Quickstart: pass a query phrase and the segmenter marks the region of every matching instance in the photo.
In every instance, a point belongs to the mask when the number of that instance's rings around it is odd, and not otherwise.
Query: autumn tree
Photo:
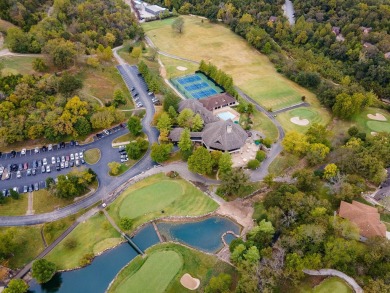
[[[189,170],[195,173],[202,174],[202,175],[209,174],[211,173],[212,169],[212,161],[211,156],[209,152],[206,148],[202,147],[198,147],[188,159],[188,166]]]
[[[53,39],[48,41],[44,47],[42,52],[47,53],[54,65],[61,69],[67,69],[71,64],[75,62],[76,53],[76,49],[74,43],[70,41],[61,38]]]
[[[113,161],[113,162],[108,163],[109,171],[110,174],[114,176],[118,175],[120,170],[121,164],[118,162]]]
[[[177,33],[181,33],[179,34],[183,33],[184,29],[184,19],[181,17],[177,17],[172,23],[172,29]]]
[[[161,163],[167,160],[168,160],[170,153],[173,147],[173,145],[169,143],[170,144],[162,144],[154,143],[151,148],[151,156],[152,160],[158,163]]]

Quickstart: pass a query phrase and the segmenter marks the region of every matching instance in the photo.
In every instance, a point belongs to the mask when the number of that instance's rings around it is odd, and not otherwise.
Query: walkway
[[[28,207],[26,213],[26,215],[32,215],[34,214],[33,205],[33,192],[29,192],[28,195]]]
[[[272,112],[274,114],[278,114],[284,112],[301,107],[309,107],[310,105],[311,104],[304,102],[300,102],[302,103],[298,103],[294,105],[293,105],[280,109],[277,110]]]
[[[309,270],[308,270],[304,269],[303,272],[309,275],[322,276],[336,276],[342,279],[350,285],[356,293],[363,293],[363,289],[359,286],[355,280],[342,272],[332,269]]]

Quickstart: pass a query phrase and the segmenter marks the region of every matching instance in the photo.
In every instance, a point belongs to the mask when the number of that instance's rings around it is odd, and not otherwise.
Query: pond
[[[110,250],[95,258],[90,265],[81,269],[65,272],[57,273],[50,282],[41,285],[36,283],[34,280],[30,282],[29,292],[42,293],[52,293],[56,292],[67,293],[83,292],[84,293],[103,293],[120,270],[136,257],[137,253],[128,243],[124,243],[111,250]],[[173,223],[169,222],[157,224],[158,228],[163,236],[168,240],[174,240],[194,247],[207,252],[217,252],[222,246],[221,235],[227,231],[232,231],[238,235],[240,232],[240,227],[229,219],[218,217],[212,217],[201,221],[186,223]],[[149,247],[160,242],[152,224],[148,224],[139,231],[132,239],[141,250],[145,250]],[[229,242],[234,239],[233,235],[229,234],[225,236],[225,240]]]
[[[170,222],[166,222],[158,223],[157,226],[162,236],[168,240],[177,241],[206,252],[214,253],[221,249],[223,245],[221,238],[226,231],[232,231],[236,234],[240,234],[240,227],[229,219],[220,217],[211,217],[200,221],[184,223]]]

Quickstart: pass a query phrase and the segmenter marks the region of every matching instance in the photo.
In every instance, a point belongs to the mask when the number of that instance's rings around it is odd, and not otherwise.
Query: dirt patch
[[[376,115],[372,114],[368,114],[367,117],[370,119],[378,121],[387,121],[386,117],[383,115],[379,113],[374,114]]]
[[[181,277],[180,282],[184,287],[190,290],[195,290],[199,287],[200,283],[200,280],[196,278],[193,278],[190,274],[186,273]]]
[[[245,201],[239,198],[233,201],[221,204],[217,211],[218,214],[232,218],[243,227],[243,231],[241,231],[241,235],[245,235],[249,230],[253,228],[253,221],[252,217],[254,210],[251,205],[250,201]]]
[[[304,126],[308,125],[309,124],[309,120],[307,119],[301,119],[297,116],[293,117],[289,120],[293,123],[297,125]]]
[[[177,68],[176,66],[177,70],[181,71],[185,71],[188,69],[186,67],[182,66],[177,66]]]

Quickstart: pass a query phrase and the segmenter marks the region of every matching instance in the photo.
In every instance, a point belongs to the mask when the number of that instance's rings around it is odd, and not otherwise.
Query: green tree
[[[332,163],[327,165],[326,165],[324,169],[324,173],[323,177],[328,180],[331,180],[336,177],[336,176],[338,172],[338,168],[336,164]]]
[[[247,168],[253,170],[257,169],[260,165],[260,162],[258,160],[254,159],[249,161],[248,160],[247,167]]]
[[[38,72],[44,72],[48,70],[48,66],[46,64],[43,59],[39,58],[35,58],[33,61],[32,65],[34,70]]]
[[[168,112],[170,107],[172,106],[175,110],[176,111],[178,110],[179,104],[181,100],[179,97],[174,94],[170,92],[166,94],[163,101],[163,108],[165,112]]]
[[[264,160],[266,157],[266,153],[264,151],[260,150],[256,152],[256,160],[258,160],[260,162],[264,161]]]
[[[157,123],[157,127],[160,131],[164,129],[166,130],[170,130],[172,127],[172,121],[169,115],[165,112],[163,112],[160,116]]]
[[[12,279],[7,286],[3,291],[5,293],[23,293],[27,292],[29,287],[27,283],[24,280],[20,279]]]
[[[79,137],[80,136],[85,136],[91,133],[92,127],[91,129],[91,124],[86,118],[81,116],[82,117],[78,117],[77,120],[73,126]]]
[[[115,176],[118,175],[120,170],[121,164],[118,162],[113,161],[113,162],[108,163],[109,171],[110,174]]]
[[[120,227],[124,230],[126,231],[131,229],[133,224],[133,220],[131,218],[127,217],[124,217],[120,219]]]
[[[197,132],[203,129],[204,122],[200,115],[198,114],[197,114],[193,117],[192,121],[192,125],[191,130],[195,132]]]
[[[118,89],[116,90],[115,91],[113,97],[113,104],[116,108],[120,105],[125,105],[127,101],[126,102],[126,98],[122,90]]]
[[[296,186],[297,186],[299,190],[306,192],[314,191],[318,189],[319,183],[319,178],[316,176],[314,174],[311,170],[307,169],[301,169],[294,172],[292,177],[296,179],[297,181]]]
[[[58,91],[68,97],[72,96],[75,92],[83,87],[83,84],[81,79],[76,76],[72,75],[67,72],[65,72],[58,82]]]
[[[259,225],[254,227],[248,234],[248,240],[253,241],[257,248],[260,250],[270,245],[271,245],[272,239],[275,233],[275,230],[271,222],[267,222],[266,220],[262,220],[259,224]]]
[[[307,151],[309,144],[305,135],[297,132],[296,131],[292,131],[287,133],[282,142],[282,144],[285,150],[290,153],[300,156],[304,155]]]
[[[131,116],[128,121],[127,126],[131,134],[135,136],[139,136],[142,132],[142,128],[141,119],[137,116]]]
[[[309,164],[313,166],[323,162],[328,154],[329,154],[330,150],[327,146],[321,143],[314,143],[309,145],[306,155],[306,157],[308,160]]]
[[[230,292],[230,287],[232,283],[232,279],[231,275],[224,273],[222,273],[217,276],[215,276],[211,278],[209,283],[205,289],[205,293],[226,293]]]
[[[151,156],[152,160],[156,162],[161,163],[167,160],[168,160],[171,150],[172,152],[173,145],[169,143],[170,144],[162,144],[154,143],[151,148]]]
[[[330,147],[330,143],[328,139],[330,135],[330,133],[326,128],[326,127],[322,125],[317,123],[313,123],[305,134],[308,142],[311,144],[318,143],[320,143],[328,147]]]
[[[192,129],[192,121],[194,114],[194,112],[190,109],[186,108],[182,110],[178,116],[177,121],[177,122],[180,127]]]
[[[140,138],[135,141],[132,142],[126,146],[126,151],[129,157],[134,160],[138,160],[142,155],[148,148],[148,141]]]
[[[221,190],[224,194],[229,195],[236,195],[240,196],[245,189],[247,185],[249,180],[249,176],[241,169],[240,169],[234,168],[236,169],[232,169],[232,171],[227,173],[222,176],[222,183],[220,187]]]
[[[168,110],[168,113],[170,117],[172,120],[173,124],[177,123],[176,122],[176,120],[178,116],[178,114],[173,106],[170,106]]]
[[[210,174],[212,170],[212,161],[211,156],[209,152],[206,148],[202,147],[198,147],[189,158],[188,161],[188,166],[189,170],[195,173],[206,175],[204,174]]]
[[[44,53],[48,54],[54,65],[62,69],[67,69],[71,64],[75,62],[76,52],[77,54],[76,48],[73,42],[60,38],[54,39],[48,41],[44,47],[43,50]]]
[[[171,24],[173,30],[178,33],[183,33],[184,29],[184,19],[182,17],[178,17],[172,22],[172,26]]]
[[[38,283],[45,283],[49,281],[52,278],[56,271],[56,265],[53,263],[45,259],[39,259],[35,261],[34,261],[32,265],[32,277],[36,279]]]
[[[131,56],[134,58],[139,58],[141,56],[142,52],[142,48],[138,46],[136,47],[134,47],[131,53]]]
[[[179,143],[178,141],[178,146],[181,152],[183,159],[187,160],[192,150],[192,142],[190,138],[190,132],[187,128],[183,130],[180,136]]]
[[[219,173],[220,177],[221,175],[222,177],[230,172],[231,172],[233,163],[232,160],[230,153],[226,152],[221,155],[221,156],[218,163]]]

